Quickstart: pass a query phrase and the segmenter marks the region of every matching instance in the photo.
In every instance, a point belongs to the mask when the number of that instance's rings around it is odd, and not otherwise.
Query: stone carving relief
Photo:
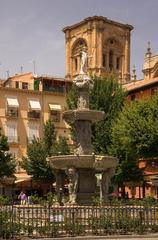
[[[88,99],[86,99],[82,96],[80,96],[78,100],[77,107],[78,105],[78,109],[84,109],[88,107],[89,105]]]
[[[72,204],[76,204],[77,193],[78,187],[78,174],[75,168],[73,166],[72,168],[68,168],[66,172],[68,176],[69,180],[68,188],[69,192],[69,203]]]
[[[115,173],[115,168],[108,168],[107,170],[103,172],[102,176],[102,180],[101,184],[102,190],[103,202],[106,203],[109,201],[108,196],[109,192],[109,188],[112,175],[113,177]]]
[[[87,64],[88,58],[87,53],[84,49],[81,51],[81,55],[80,70],[80,74],[85,74],[87,71]]]

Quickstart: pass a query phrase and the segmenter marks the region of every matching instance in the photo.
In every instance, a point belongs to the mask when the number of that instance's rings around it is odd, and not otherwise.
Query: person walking
[[[27,194],[26,196],[25,192],[21,191],[18,197],[19,200],[20,198],[20,203],[21,205],[25,205],[27,202]]]

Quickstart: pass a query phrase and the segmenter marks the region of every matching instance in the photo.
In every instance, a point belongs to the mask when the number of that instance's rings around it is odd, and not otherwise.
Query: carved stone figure
[[[113,176],[114,176],[115,170],[115,168],[108,168],[107,170],[103,172],[102,177],[102,184],[101,182],[102,186],[102,190],[103,202],[106,203],[109,201],[108,196],[109,192],[109,188],[112,175]]]
[[[80,74],[85,74],[87,70],[87,63],[88,57],[87,56],[87,52],[84,51],[86,50],[82,50],[81,55],[80,71]]]
[[[58,202],[61,206],[62,200],[63,199],[61,199],[64,187],[64,177],[63,173],[59,170],[54,170],[53,173],[55,175],[56,181],[56,185],[57,199],[57,204]]]
[[[77,192],[78,186],[78,174],[75,168],[71,167],[73,168],[69,168],[67,171],[67,173],[69,180],[68,188],[69,192],[69,203],[74,204],[76,203]]]

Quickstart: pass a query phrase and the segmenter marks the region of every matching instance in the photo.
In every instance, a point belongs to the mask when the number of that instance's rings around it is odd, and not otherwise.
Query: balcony
[[[19,142],[19,137],[17,136],[7,136],[8,140],[8,143],[11,144],[18,144]]]
[[[6,117],[11,118],[17,118],[18,116],[18,109],[16,108],[7,108],[6,113]]]
[[[33,119],[40,119],[40,111],[32,110],[33,111],[29,111],[28,114],[28,118]]]
[[[51,87],[45,86],[43,88],[44,91],[55,92],[64,93],[65,91],[65,87],[63,86],[59,87],[55,87],[49,86]]]

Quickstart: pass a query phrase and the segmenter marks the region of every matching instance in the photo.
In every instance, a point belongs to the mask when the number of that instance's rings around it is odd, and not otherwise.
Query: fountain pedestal
[[[49,158],[49,162],[52,168],[56,171],[57,189],[63,187],[62,182],[58,174],[65,173],[68,177],[69,181],[69,204],[80,204],[84,205],[92,203],[92,199],[97,190],[97,183],[96,174],[100,173],[102,176],[101,185],[101,189],[103,198],[103,202],[108,202],[108,190],[110,182],[111,177],[114,175],[115,169],[118,163],[118,159],[110,156],[104,156],[96,155],[92,152],[91,137],[91,127],[92,123],[102,120],[104,116],[104,112],[89,109],[89,93],[93,86],[93,81],[85,74],[81,74],[73,81],[78,91],[78,101],[76,110],[71,110],[63,112],[63,119],[69,123],[72,122],[75,124],[76,136],[76,142],[77,144],[74,155],[57,156],[53,156]]]
[[[96,193],[97,180],[95,176],[95,170],[93,169],[78,169],[79,181],[78,186],[77,199],[77,203],[82,205],[86,205],[92,203],[92,200],[94,196],[95,191]]]

